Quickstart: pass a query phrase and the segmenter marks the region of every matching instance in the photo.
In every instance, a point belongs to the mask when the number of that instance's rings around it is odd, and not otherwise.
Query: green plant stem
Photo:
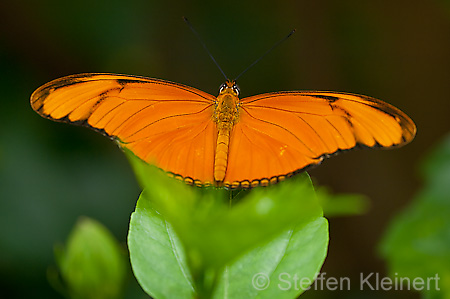
[[[210,273],[205,273],[208,271],[202,271],[194,278],[195,284],[196,282],[197,298],[200,299],[208,299],[212,298],[213,293],[218,283],[218,273],[220,273],[221,272],[214,271]]]

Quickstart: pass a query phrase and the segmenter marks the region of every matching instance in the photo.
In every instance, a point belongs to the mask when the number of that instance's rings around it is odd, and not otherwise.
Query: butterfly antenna
[[[204,49],[205,49],[209,56],[213,61],[220,71],[225,78],[227,81],[228,79],[228,78],[220,66],[212,55],[208,48],[207,48],[205,44],[198,33],[193,27],[192,25],[187,18],[183,16],[183,19],[188,26],[191,30],[196,36],[200,42]]]
[[[274,49],[286,40],[294,33],[295,33],[296,29],[293,29],[289,34],[282,39],[277,42],[269,49],[257,59],[250,65],[239,74],[234,80],[235,81],[250,69],[257,63]]]

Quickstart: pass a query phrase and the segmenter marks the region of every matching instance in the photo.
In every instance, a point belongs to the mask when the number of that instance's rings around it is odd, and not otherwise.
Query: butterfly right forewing
[[[242,99],[240,109],[239,121],[235,126],[231,138],[226,179],[226,185],[232,186],[270,184],[300,171],[311,165],[319,164],[328,155],[358,147],[376,147],[387,148],[404,145],[412,140],[417,129],[411,119],[398,109],[386,103],[369,97],[345,93],[329,92],[278,92],[276,93],[264,94]]]

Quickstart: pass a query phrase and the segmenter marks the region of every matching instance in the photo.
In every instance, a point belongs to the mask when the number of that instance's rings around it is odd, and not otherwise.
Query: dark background
[[[105,138],[86,129],[47,121],[33,112],[29,105],[29,98],[34,89],[55,78],[80,72],[110,72],[141,75],[183,83],[214,94],[224,79],[180,17],[188,17],[228,76],[234,77],[274,43],[296,27],[297,33],[260,62],[239,80],[242,96],[281,90],[330,90],[366,94],[386,101],[400,108],[414,120],[418,128],[417,138],[405,148],[389,151],[357,151],[334,157],[310,172],[317,185],[329,185],[334,192],[361,193],[371,198],[371,210],[363,216],[330,219],[330,241],[329,254],[323,268],[328,277],[349,277],[357,281],[360,273],[380,272],[384,276],[385,264],[377,255],[377,245],[390,220],[409,203],[421,186],[417,165],[427,152],[449,131],[450,25],[450,3],[444,0],[422,1],[334,1],[330,0],[308,1],[73,1],[40,0],[35,2],[9,1],[0,2],[0,226],[0,298],[59,298],[49,285],[46,276],[47,267],[54,265],[53,244],[63,242],[80,214],[92,217],[106,225],[121,242],[125,244],[129,218],[139,194],[138,186],[124,156],[116,146]],[[410,297],[411,293],[378,291],[363,294],[372,298]],[[344,295],[338,292],[311,292],[304,297],[336,297]],[[127,297],[145,297],[131,281]],[[361,297],[361,291],[344,292],[346,297]]]

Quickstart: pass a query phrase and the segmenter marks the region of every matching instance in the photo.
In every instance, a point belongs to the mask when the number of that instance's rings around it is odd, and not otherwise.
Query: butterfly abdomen
[[[218,133],[214,163],[214,180],[217,182],[221,182],[224,180],[226,172],[228,159],[228,154],[230,135],[230,131],[226,130],[220,130]]]
[[[221,182],[224,180],[227,168],[230,138],[231,132],[238,119],[238,98],[235,94],[224,92],[218,96],[214,114],[214,120],[216,124],[217,132],[217,138],[214,163],[214,180],[217,182]]]

